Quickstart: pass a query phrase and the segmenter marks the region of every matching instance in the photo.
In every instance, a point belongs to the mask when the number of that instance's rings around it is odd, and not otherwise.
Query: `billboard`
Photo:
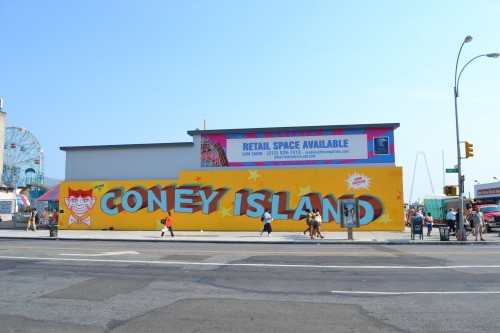
[[[264,166],[297,165],[342,164],[395,163],[394,150],[394,141],[393,128],[368,128],[366,129],[349,129],[279,132],[241,133],[203,134],[201,138],[201,167],[233,167]]]
[[[273,229],[277,231],[291,231],[305,229],[305,209],[319,209],[323,217],[323,230],[340,230],[341,213],[339,199],[356,199],[359,203],[359,216],[360,230],[404,230],[402,183],[402,169],[398,167],[382,167],[378,168],[348,168],[224,170],[190,171],[181,172],[178,180],[102,181],[62,182],[60,189],[60,229],[160,230],[163,226],[160,222],[169,210],[173,213],[174,229],[181,230],[259,230],[262,226],[260,218],[266,208],[270,208],[273,218]]]

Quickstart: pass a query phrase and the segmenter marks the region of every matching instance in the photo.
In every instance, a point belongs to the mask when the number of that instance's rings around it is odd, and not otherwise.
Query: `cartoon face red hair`
[[[92,189],[85,191],[80,189],[78,190],[73,190],[70,188],[68,189],[69,195],[69,197],[73,196],[74,197],[92,197]]]
[[[64,199],[67,206],[75,216],[81,217],[91,210],[94,204],[95,204],[96,198],[92,196],[92,189],[86,191],[80,190],[76,190],[68,189],[68,196]]]

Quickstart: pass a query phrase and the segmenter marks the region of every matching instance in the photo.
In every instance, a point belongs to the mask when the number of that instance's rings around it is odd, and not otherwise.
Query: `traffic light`
[[[443,192],[446,196],[450,196],[451,194],[451,186],[446,186],[443,188]]]
[[[455,186],[445,186],[443,189],[443,193],[447,196],[456,196],[457,194],[457,187]]]
[[[470,143],[466,141],[465,144],[465,154],[466,158],[472,157],[474,156],[473,151],[473,144]]]

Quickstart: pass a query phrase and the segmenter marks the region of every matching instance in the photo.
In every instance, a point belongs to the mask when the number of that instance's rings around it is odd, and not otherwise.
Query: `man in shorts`
[[[474,207],[473,217],[475,232],[475,237],[476,235],[475,241],[479,240],[477,238],[479,234],[481,242],[482,241],[486,241],[482,238],[483,236],[484,218],[483,214],[480,210],[480,208],[476,206],[477,207]]]
[[[42,215],[43,224],[43,228],[46,229],[48,229],[49,225],[49,215],[48,208],[45,208],[45,209]]]

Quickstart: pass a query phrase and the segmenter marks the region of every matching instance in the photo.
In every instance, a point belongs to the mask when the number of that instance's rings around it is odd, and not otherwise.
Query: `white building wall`
[[[135,145],[136,147],[119,146],[106,148],[98,147],[90,147],[74,149],[61,149],[66,150],[66,162],[65,181],[97,181],[120,180],[150,180],[173,179],[179,178],[179,171],[186,170],[193,170],[193,166],[201,168],[199,147],[190,143],[188,145],[176,146],[175,144],[169,145]]]

